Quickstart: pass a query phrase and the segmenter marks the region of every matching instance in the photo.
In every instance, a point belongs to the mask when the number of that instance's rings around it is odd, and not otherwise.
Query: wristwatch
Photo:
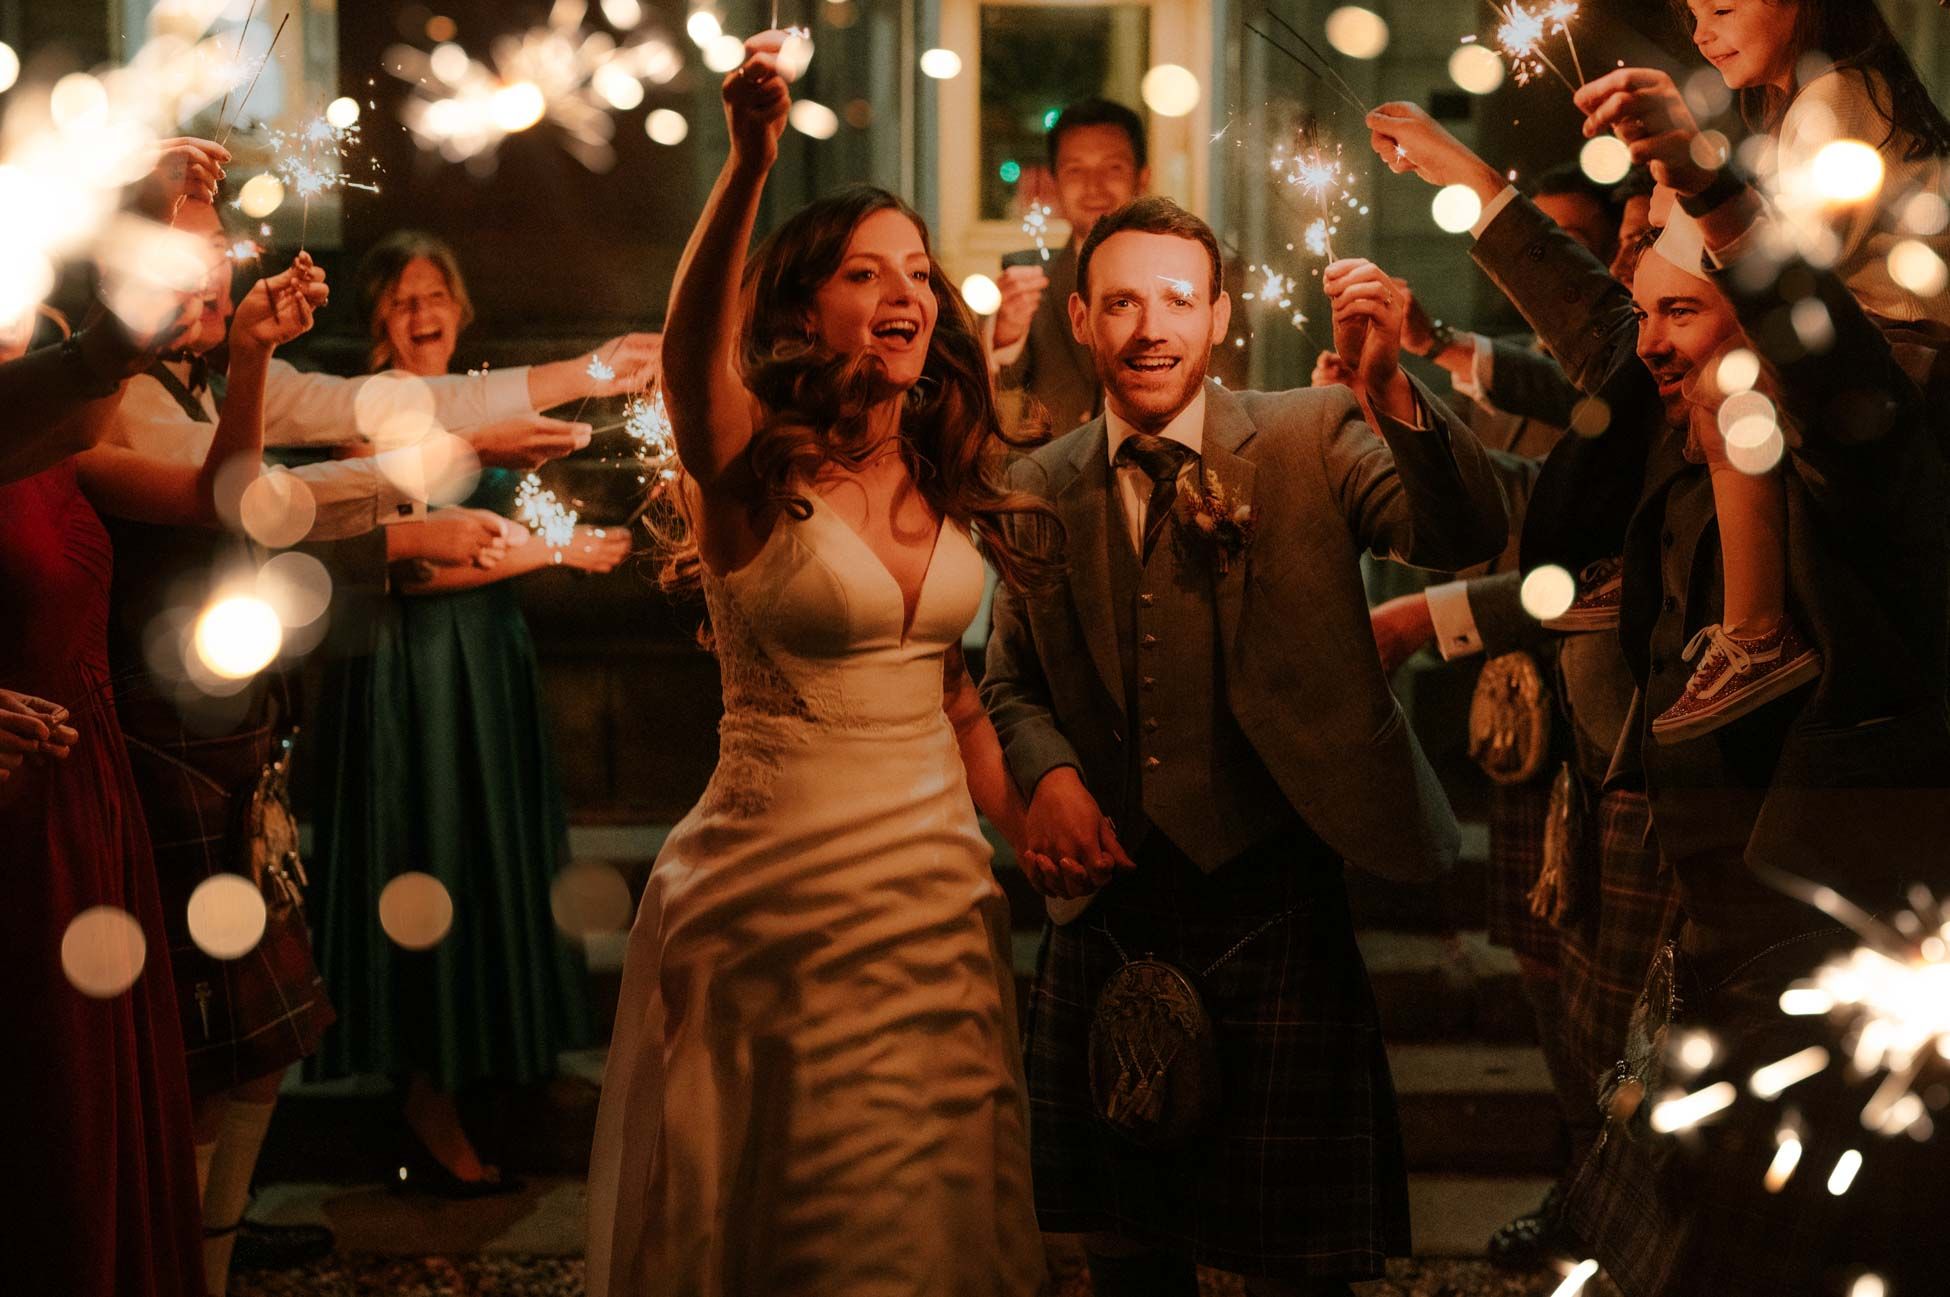
[[[1461,335],[1459,330],[1439,319],[1432,321],[1430,330],[1431,342],[1429,348],[1419,354],[1425,358],[1436,357],[1456,343]]]

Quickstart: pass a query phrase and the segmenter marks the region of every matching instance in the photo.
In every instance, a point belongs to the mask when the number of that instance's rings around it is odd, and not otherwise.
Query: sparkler
[[[1578,16],[1580,7],[1579,0],[1551,0],[1544,11],[1543,17],[1550,26],[1551,33],[1564,35],[1578,81],[1578,87],[1582,88],[1586,82],[1571,26],[1572,21]]]
[[[518,484],[514,505],[516,518],[538,535],[545,544],[557,550],[554,561],[559,564],[562,560],[560,550],[572,542],[579,515],[564,505],[553,491],[543,486],[538,476],[531,472]]]
[[[288,190],[299,195],[304,203],[299,246],[305,248],[310,200],[315,196],[336,189],[356,189],[378,194],[378,185],[355,179],[345,167],[361,140],[360,126],[356,121],[346,126],[335,125],[322,115],[308,119],[298,131],[273,130],[269,136],[274,158],[273,166]]]
[[[1513,0],[1507,8],[1493,0],[1487,1],[1502,21],[1496,32],[1496,40],[1511,64],[1513,74],[1519,86],[1524,86],[1547,69],[1574,93],[1577,89],[1541,48],[1547,32],[1548,11],[1531,12],[1518,0]],[[1565,3],[1551,5],[1551,10],[1564,9]],[[1576,4],[1569,4],[1570,14],[1575,15]]]
[[[598,355],[592,355],[585,369],[586,374],[591,378],[599,382],[606,382],[613,381],[616,376],[615,370]]]
[[[268,64],[290,16],[288,12],[280,22],[245,90],[239,101],[239,121],[248,103],[249,99],[264,68]],[[223,126],[217,142],[225,146],[237,123],[233,121]],[[243,36],[240,35],[239,50],[241,54]],[[227,93],[224,103],[227,107],[228,97]],[[218,120],[222,123],[221,112]],[[249,29],[247,21],[245,32]]]
[[[1026,208],[1021,225],[1022,231],[1034,239],[1035,246],[1043,261],[1047,262],[1051,256],[1046,240],[1048,228],[1048,219],[1053,209],[1048,205],[1038,201],[1031,201]]]
[[[1364,117],[1370,111],[1363,101],[1340,78],[1304,37],[1300,37],[1301,42],[1321,61],[1317,64],[1297,54],[1250,21],[1245,21],[1243,26],[1311,75],[1325,84]],[[1268,14],[1297,36],[1298,32],[1269,8]]]
[[[245,19],[239,30],[236,57],[237,64],[241,65],[243,58],[243,47],[255,14],[256,0],[251,0]],[[226,117],[230,93],[230,88],[227,87],[219,108],[217,120],[220,126]]]

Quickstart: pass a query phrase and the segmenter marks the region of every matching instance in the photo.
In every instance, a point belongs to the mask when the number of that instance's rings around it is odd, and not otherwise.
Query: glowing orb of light
[[[1453,82],[1466,92],[1480,96],[1492,93],[1502,85],[1506,74],[1504,64],[1494,51],[1480,44],[1472,43],[1459,46],[1452,54],[1448,62],[1448,71]]]
[[[1890,251],[1887,262],[1890,275],[1899,285],[1921,296],[1932,297],[1943,293],[1950,284],[1950,268],[1932,248],[1917,239],[1904,239]]]
[[[1389,26],[1381,16],[1368,9],[1353,4],[1334,9],[1325,21],[1325,34],[1330,45],[1344,56],[1363,60],[1374,59],[1384,52],[1389,42]]]
[[[643,16],[640,0],[601,0],[601,9],[606,20],[620,31],[632,30],[642,22]]]
[[[659,108],[648,114],[645,121],[646,133],[655,143],[672,147],[687,138],[689,130],[688,122],[682,113],[666,108]]]
[[[788,112],[788,122],[795,130],[815,140],[824,140],[832,138],[839,128],[839,118],[833,110],[825,105],[811,99],[800,99],[793,102]]]
[[[10,89],[17,81],[21,66],[18,55],[10,45],[0,42],[0,92]]]
[[[1778,1193],[1785,1187],[1798,1166],[1803,1150],[1800,1139],[1791,1131],[1785,1129],[1777,1134],[1777,1150],[1764,1176],[1763,1185],[1768,1193]]]
[[[271,549],[283,549],[303,539],[311,530],[316,518],[315,498],[303,479],[286,470],[280,468],[259,474],[244,488],[239,505],[240,524],[246,533],[259,544]]]
[[[979,316],[991,315],[998,310],[1001,303],[1001,292],[994,280],[984,274],[976,273],[970,275],[961,282],[960,289],[964,301],[972,312]]]
[[[456,43],[444,42],[434,47],[429,56],[429,66],[437,78],[449,84],[456,84],[466,77],[471,61],[465,50]]]
[[[1578,401],[1573,409],[1570,428],[1577,435],[1588,438],[1598,437],[1608,429],[1612,415],[1608,403],[1598,396],[1588,396]]]
[[[707,49],[724,34],[721,22],[710,9],[699,8],[692,11],[686,21],[686,31],[693,43],[701,49]]]
[[[1848,1149],[1839,1157],[1828,1179],[1827,1188],[1831,1196],[1840,1197],[1848,1192],[1862,1166],[1863,1156],[1858,1149]]]
[[[285,191],[282,181],[274,173],[266,172],[249,178],[240,188],[236,202],[240,210],[254,219],[263,219],[272,214],[282,203]]]
[[[358,122],[360,115],[360,108],[357,101],[349,97],[339,97],[328,104],[324,114],[326,122],[337,130],[347,130]]]
[[[435,398],[431,387],[421,377],[396,371],[386,371],[363,380],[354,396],[354,419],[356,431],[383,450],[417,443],[429,434],[434,426]]]
[[[1878,150],[1863,141],[1845,138],[1832,141],[1821,148],[1812,163],[1811,177],[1816,191],[1824,201],[1836,204],[1858,203],[1874,197],[1881,189],[1884,178],[1884,162]]]
[[[1732,158],[1733,144],[1722,131],[1708,129],[1695,136],[1689,148],[1689,154],[1696,165],[1708,170],[1717,170],[1725,165]]]
[[[1901,227],[1906,233],[1926,237],[1941,233],[1950,226],[1950,203],[1935,193],[1926,191],[1917,194],[1903,205],[1900,219]]]
[[[232,960],[249,953],[261,939],[266,927],[267,909],[259,888],[250,881],[236,874],[218,873],[204,880],[192,891],[187,908],[187,927],[193,941],[201,951],[216,959]]]
[[[1758,356],[1749,349],[1739,348],[1729,352],[1719,361],[1714,380],[1724,395],[1732,396],[1751,391],[1759,380],[1761,370]]]
[[[293,551],[274,555],[259,569],[255,584],[256,594],[273,608],[283,626],[289,629],[302,628],[316,622],[329,608],[333,586],[329,571],[322,562],[309,554]]]
[[[919,65],[924,75],[937,80],[947,80],[956,77],[961,71],[963,66],[961,57],[953,51],[945,48],[933,48],[926,51],[920,56]]]
[[[1545,563],[1525,575],[1520,587],[1520,603],[1526,612],[1539,621],[1549,620],[1560,616],[1571,607],[1577,595],[1577,583],[1571,573],[1563,567]]]
[[[111,998],[125,992],[141,973],[146,959],[146,939],[137,921],[125,911],[112,906],[98,906],[82,911],[68,925],[61,940],[60,957],[65,976],[76,989],[93,998]]]
[[[512,134],[527,130],[539,122],[547,111],[546,98],[541,88],[531,81],[518,81],[497,89],[489,100],[489,116],[495,127],[505,133]]]
[[[1588,1258],[1580,1262],[1572,1268],[1557,1288],[1552,1292],[1551,1297],[1579,1297],[1591,1279],[1598,1273],[1600,1266],[1596,1260]]]
[[[1481,216],[1481,200],[1468,185],[1455,184],[1444,187],[1434,197],[1431,210],[1436,224],[1445,232],[1455,234],[1469,231]]]
[[[1721,1081],[1697,1092],[1664,1100],[1654,1106],[1649,1122],[1653,1131],[1664,1134],[1690,1128],[1731,1106],[1737,1096],[1737,1090],[1730,1082]]]
[[[624,112],[633,109],[642,103],[645,92],[641,81],[626,68],[614,61],[603,65],[593,74],[591,84],[595,91],[614,109]]]
[[[276,611],[262,599],[250,594],[235,594],[213,601],[195,620],[191,646],[198,662],[210,673],[224,680],[243,680],[266,668],[282,648],[283,628]]]
[[[559,872],[550,889],[551,911],[556,925],[565,935],[578,940],[623,930],[631,919],[632,905],[628,883],[617,869],[611,865],[591,862],[576,862]]]
[[[813,58],[815,48],[808,31],[803,28],[794,27],[787,30],[787,34],[777,54],[777,61],[781,75],[789,82],[796,82],[803,76]]]
[[[77,72],[61,77],[50,91],[48,110],[55,124],[65,130],[98,125],[106,118],[109,102],[107,89],[100,80],[86,73]]]
[[[1166,117],[1181,117],[1190,113],[1200,102],[1201,89],[1198,79],[1190,70],[1177,64],[1163,63],[1150,68],[1140,82],[1140,93],[1144,102],[1153,112]]]
[[[381,928],[394,943],[407,950],[418,951],[430,949],[446,937],[452,926],[454,910],[451,896],[442,883],[430,874],[414,871],[395,876],[383,889],[377,901]]]
[[[704,45],[702,57],[707,68],[716,73],[728,73],[743,64],[746,54],[745,44],[739,37],[727,33],[719,35]]]
[[[1590,140],[1580,149],[1579,160],[1580,166],[1585,175],[1596,184],[1613,184],[1623,179],[1629,172],[1632,165],[1629,146],[1614,135],[1604,134]]]

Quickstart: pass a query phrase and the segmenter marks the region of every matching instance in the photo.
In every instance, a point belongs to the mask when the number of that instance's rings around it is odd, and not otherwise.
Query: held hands
[[[576,526],[570,543],[555,550],[559,565],[594,574],[609,573],[630,554],[631,544],[627,529]]]
[[[438,566],[472,566],[490,570],[504,559],[509,545],[524,543],[528,537],[526,529],[490,511],[456,507],[435,510],[423,521],[395,523],[387,528],[388,561],[419,560]]]
[[[1117,869],[1134,869],[1134,864],[1119,843],[1114,830],[1074,768],[1065,766],[1049,771],[1037,785],[1028,810],[1026,822],[1026,844],[1018,859],[1033,888],[1046,896],[1073,899],[1092,894],[1109,883]]]
[[[1371,131],[1371,143],[1377,154],[1396,174],[1412,172],[1437,188],[1461,183],[1474,189],[1485,204],[1502,191],[1505,179],[1417,105],[1398,100],[1376,107],[1365,119]]]
[[[742,169],[765,171],[774,163],[790,105],[788,79],[781,67],[780,53],[788,37],[784,31],[770,30],[755,34],[746,41],[746,59],[742,65],[727,75],[721,88],[731,140],[732,162]]]
[[[461,428],[457,433],[472,446],[484,466],[528,471],[587,446],[593,433],[590,424],[560,420],[532,413]]]
[[[1407,388],[1399,363],[1407,294],[1397,287],[1395,281],[1372,262],[1356,258],[1333,262],[1323,272],[1323,287],[1331,303],[1336,353],[1353,369],[1355,391],[1365,400],[1376,400],[1392,411],[1397,387]]]
[[[67,709],[34,696],[0,688],[0,783],[4,783],[29,759],[65,759],[79,739],[78,731],[68,724],[69,716]]]
[[[1355,375],[1353,368],[1334,351],[1322,351],[1317,356],[1310,380],[1310,386],[1316,388],[1337,386],[1354,387]]]
[[[1026,265],[1010,267],[1002,271],[998,284],[1001,291],[1001,303],[997,310],[992,345],[997,348],[1009,347],[1026,335],[1050,281],[1040,266]]]
[[[1695,159],[1694,148],[1700,134],[1699,125],[1671,77],[1663,71],[1640,68],[1622,68],[1589,82],[1573,96],[1575,105],[1587,114],[1582,133],[1589,139],[1609,131],[1627,144],[1634,164],[1649,164],[1656,181],[1686,196],[1701,193],[1711,185],[1717,168],[1703,166]]]
[[[307,252],[300,251],[285,272],[258,280],[238,304],[230,329],[230,344],[233,352],[254,349],[266,354],[306,333],[314,323],[316,310],[327,304],[330,294],[323,269],[316,266]]]
[[[591,376],[586,395],[593,398],[644,392],[659,380],[662,368],[662,334],[652,332],[639,332],[621,335],[601,345],[579,362],[587,375],[591,365],[601,363],[597,373],[610,372],[613,376],[608,379]]]

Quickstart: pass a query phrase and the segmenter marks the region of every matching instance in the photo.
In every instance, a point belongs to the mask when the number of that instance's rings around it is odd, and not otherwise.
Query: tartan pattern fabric
[[[1113,882],[1089,911],[1068,926],[1046,928],[1027,1027],[1032,1159],[1039,1219],[1046,1232],[1113,1232],[1216,1269],[1288,1279],[1376,1277],[1388,1256],[1407,1255],[1409,1240],[1405,1177],[1398,1119],[1372,995],[1355,941],[1340,866],[1318,846],[1250,854],[1205,876],[1154,834],[1138,854],[1137,869]],[[1132,959],[1152,954],[1192,974],[1215,1026],[1222,1096],[1209,1127],[1180,1149],[1151,1152],[1126,1141],[1098,1117],[1090,1092],[1086,1047],[1094,998],[1121,960],[1118,945]],[[1290,912],[1206,976],[1202,971],[1276,916]]]
[[[324,1031],[336,1016],[314,962],[301,910],[280,917],[274,905],[259,945],[236,960],[218,960],[197,947],[187,927],[188,902],[197,885],[223,872],[248,877],[241,837],[245,809],[260,772],[274,757],[277,735],[267,727],[221,738],[195,739],[186,734],[166,749],[129,737],[130,758],[149,824],[193,1097],[206,1098],[256,1078],[280,1072],[315,1051]]]
[[[1580,1072],[1591,1080],[1585,1096],[1595,1105],[1599,1086],[1623,1055],[1627,1027],[1655,951],[1674,929],[1677,905],[1672,878],[1647,838],[1651,812],[1644,794],[1616,789],[1601,795],[1578,844],[1575,865],[1581,875],[1574,890],[1585,899],[1560,934],[1560,990],[1571,1056]]]
[[[1549,780],[1535,780],[1523,784],[1491,785],[1489,815],[1489,856],[1487,876],[1487,925],[1490,942],[1509,949],[1547,970],[1559,965],[1559,933],[1548,919],[1532,914],[1528,897],[1541,871],[1550,795]]]

